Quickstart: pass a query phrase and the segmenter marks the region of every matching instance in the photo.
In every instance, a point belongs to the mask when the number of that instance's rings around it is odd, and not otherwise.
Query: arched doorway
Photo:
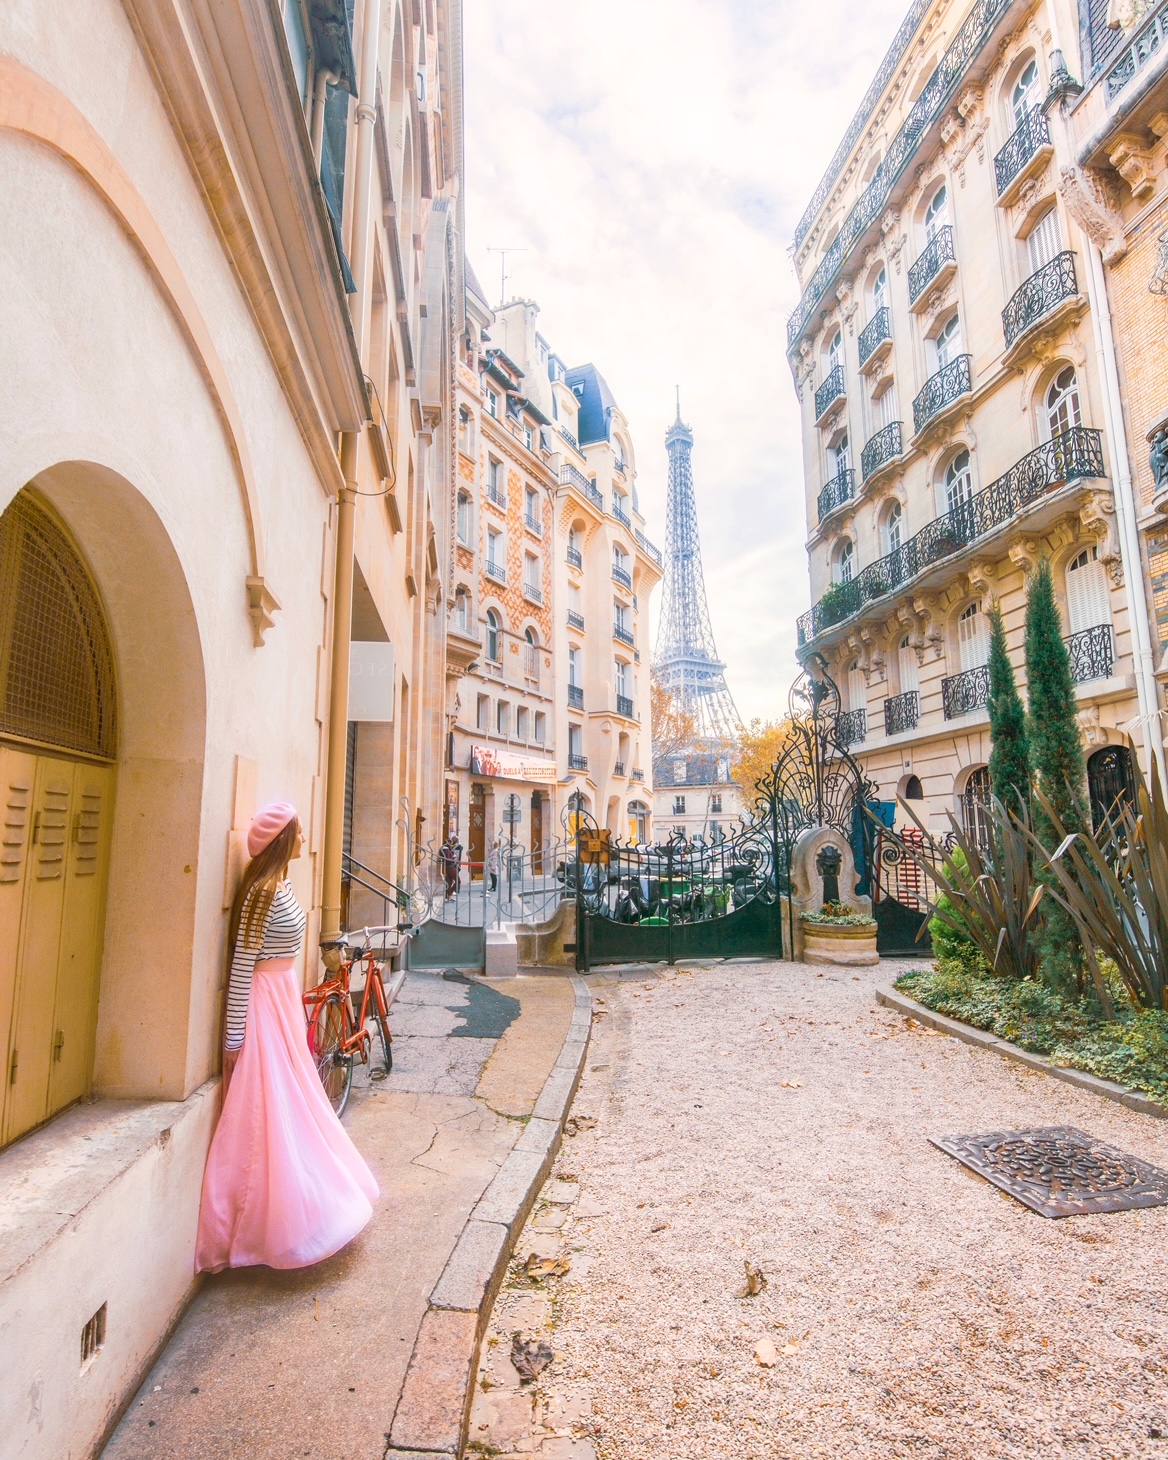
[[[992,790],[988,766],[981,766],[970,771],[961,795],[962,824],[966,835],[979,849],[987,849],[990,845],[991,823],[989,813]]]
[[[91,1089],[114,794],[117,717],[114,670],[105,613],[91,575],[62,523],[36,494],[24,490],[0,517],[0,790],[5,804],[0,850],[0,1046],[7,1060],[0,1095],[0,1144],[7,1144]]]
[[[1107,746],[1095,752],[1088,758],[1087,767],[1089,799],[1093,826],[1096,832],[1116,809],[1135,805],[1135,774],[1131,750],[1124,746]]]

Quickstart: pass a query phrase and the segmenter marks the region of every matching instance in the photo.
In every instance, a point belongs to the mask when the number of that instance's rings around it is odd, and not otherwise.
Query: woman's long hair
[[[229,963],[233,958],[241,936],[246,948],[258,947],[262,940],[264,925],[278,886],[285,876],[295,848],[300,829],[298,818],[294,817],[260,853],[248,862],[232,902],[229,924]]]

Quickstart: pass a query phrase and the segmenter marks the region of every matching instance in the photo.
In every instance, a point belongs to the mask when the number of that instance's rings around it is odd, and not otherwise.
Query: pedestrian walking
[[[448,900],[456,897],[460,889],[460,870],[462,846],[458,841],[455,833],[451,832],[440,850],[440,858],[445,880],[445,895]]]
[[[497,888],[501,862],[501,847],[500,840],[497,836],[492,842],[488,851],[487,862],[487,869],[489,881],[489,891],[494,892]]]
[[[305,1267],[337,1252],[366,1226],[378,1193],[377,1183],[331,1107],[309,1051],[300,981],[295,968],[307,921],[287,879],[289,863],[300,856],[304,840],[296,810],[288,803],[275,803],[255,816],[248,833],[249,860],[233,902],[229,923],[229,976],[224,1045],[223,1104],[204,1172],[196,1252],[196,1270],[215,1272],[224,1268],[262,1265],[282,1269]]]

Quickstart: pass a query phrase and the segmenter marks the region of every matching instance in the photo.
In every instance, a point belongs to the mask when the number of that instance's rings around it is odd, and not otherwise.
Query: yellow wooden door
[[[104,928],[105,897],[115,774],[113,767],[77,763],[74,769],[73,806],[65,876],[65,891],[55,997],[49,1096],[50,1113],[84,1096],[89,1090]]]
[[[0,1058],[4,1061],[0,1077],[0,1139],[6,1124],[4,1117],[11,1072],[11,1035],[16,998],[21,922],[32,820],[36,759],[35,755],[0,745],[0,804],[3,819],[0,831]]]

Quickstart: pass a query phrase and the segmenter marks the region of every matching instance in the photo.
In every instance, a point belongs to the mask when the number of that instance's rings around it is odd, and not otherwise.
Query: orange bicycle
[[[370,1080],[383,1081],[392,1069],[392,1044],[387,1015],[404,979],[404,972],[392,977],[388,990],[383,978],[383,964],[378,962],[371,945],[372,935],[397,929],[369,928],[322,945],[323,958],[331,976],[303,995],[308,1027],[309,1047],[327,1096],[338,1117],[344,1112],[352,1086],[355,1056],[368,1066],[374,1034],[379,1038],[381,1063],[370,1070]],[[350,987],[354,964],[364,969],[364,985],[359,990]],[[350,942],[360,939],[362,945],[357,953],[351,950]]]

